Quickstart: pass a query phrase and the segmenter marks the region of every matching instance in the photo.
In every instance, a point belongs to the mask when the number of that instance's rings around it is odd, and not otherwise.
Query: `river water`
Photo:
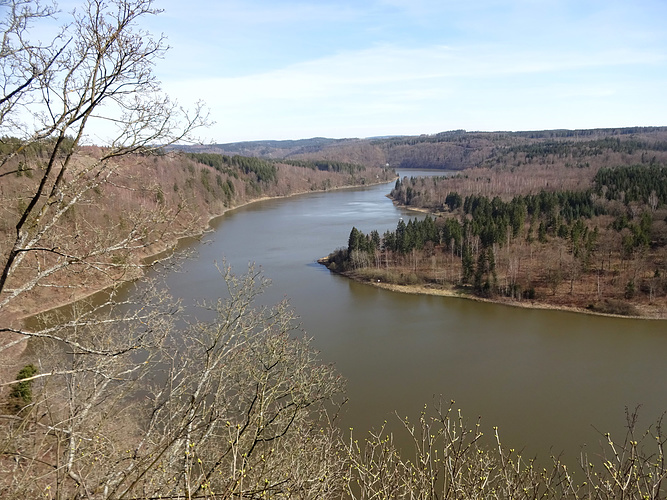
[[[487,429],[498,425],[503,443],[543,459],[563,451],[571,464],[585,443],[592,454],[599,450],[600,432],[623,433],[626,407],[641,405],[640,425],[645,427],[654,422],[667,407],[667,324],[663,322],[608,318],[565,312],[522,309],[461,299],[401,294],[359,284],[333,274],[315,260],[346,244],[352,225],[363,231],[395,229],[398,219],[422,216],[394,206],[386,196],[392,184],[365,188],[308,194],[286,199],[263,201],[229,212],[214,223],[215,231],[207,235],[208,244],[197,244],[197,258],[186,261],[181,271],[166,278],[173,294],[190,304],[222,295],[222,283],[212,263],[224,259],[240,274],[250,262],[258,263],[273,282],[264,299],[273,304],[287,296],[324,361],[333,363],[348,382],[349,402],[341,424],[346,428],[354,425],[357,436],[385,421],[397,421],[394,412],[416,419],[424,405],[441,395],[447,401],[453,398],[472,423],[480,414]]]

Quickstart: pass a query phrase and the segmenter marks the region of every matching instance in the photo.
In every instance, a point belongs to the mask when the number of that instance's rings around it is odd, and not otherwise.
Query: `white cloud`
[[[663,125],[667,107],[663,94],[667,83],[667,36],[662,26],[667,4],[658,0],[639,0],[633,4],[620,0],[569,0],[546,2],[542,0],[481,0],[473,2],[450,0],[224,0],[218,2],[162,0],[155,5],[166,12],[145,22],[153,33],[166,32],[174,49],[155,68],[166,92],[184,105],[202,99],[207,102],[218,125],[209,132],[217,141],[326,135],[331,137],[435,132],[449,128],[512,129],[599,126],[631,124]],[[80,0],[62,0],[66,11]]]
[[[453,2],[379,0],[334,8],[333,4],[296,2],[270,4],[223,2],[226,10],[211,11],[210,17],[227,15],[230,32],[258,29],[263,22],[273,34],[262,42],[270,43],[303,19],[332,20],[321,25],[324,34],[342,27],[337,44],[308,54],[295,52],[282,59],[225,70],[223,61],[215,61],[215,51],[208,52],[210,71],[171,73],[164,88],[182,102],[202,99],[208,102],[219,125],[211,131],[218,140],[301,137],[317,135],[339,136],[422,133],[450,128],[509,129],[602,126],[608,117],[610,126],[620,125],[617,110],[626,110],[626,120],[633,121],[667,115],[660,92],[652,87],[640,96],[636,88],[645,80],[665,79],[666,49],[654,36],[638,37],[642,24],[635,20],[620,31],[615,23],[626,8],[619,3],[603,4],[568,2],[555,5],[532,0],[522,0],[508,4],[491,0],[470,6]],[[480,34],[488,28],[491,34],[473,39],[469,35],[420,38],[412,25],[409,37],[399,34],[347,44],[352,29],[344,23],[369,17],[374,9],[383,12],[390,8],[412,17],[435,12],[433,26],[447,9],[459,20],[443,26],[443,32],[477,25],[473,33]],[[301,33],[281,49],[313,42]],[[382,21],[361,26],[364,30],[380,29]],[[662,125],[663,117],[642,124]],[[624,100],[636,100],[635,106],[625,105]],[[243,45],[238,45],[239,54],[246,55]],[[230,47],[217,47],[216,51],[231,51]]]
[[[334,56],[292,65],[280,70],[234,78],[198,78],[169,83],[166,89],[179,95],[191,95],[207,100],[212,106],[227,102],[252,104],[258,100],[269,99],[304,101],[360,94],[373,95],[391,91],[413,98],[417,95],[431,93],[448,81],[469,78],[489,78],[548,73],[557,73],[616,66],[658,63],[665,59],[659,54],[638,54],[627,51],[613,51],[594,53],[577,53],[567,54],[525,51],[521,53],[508,53],[501,48],[473,47],[456,49],[441,46],[418,49],[405,49],[387,46],[354,52],[346,52]]]

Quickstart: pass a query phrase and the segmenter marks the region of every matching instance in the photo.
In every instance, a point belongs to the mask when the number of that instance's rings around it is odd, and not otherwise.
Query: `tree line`
[[[593,180],[593,190],[599,196],[603,196],[608,200],[619,200],[627,204],[631,202],[638,202],[650,206],[653,211],[660,206],[667,204],[667,167],[658,165],[634,165],[614,168],[601,168],[596,174]]]
[[[537,194],[515,196],[506,201],[497,196],[469,195],[464,197],[452,191],[443,199],[441,216],[398,222],[396,229],[380,236],[376,230],[367,235],[355,228],[350,233],[347,247],[333,253],[331,259],[334,269],[341,271],[377,270],[369,276],[401,282],[438,281],[438,275],[447,275],[451,284],[470,288],[474,293],[487,297],[501,295],[510,297],[549,300],[548,294],[554,295],[563,283],[569,283],[569,294],[574,295],[575,287],[590,282],[587,305],[603,302],[604,292],[615,299],[631,299],[642,295],[652,301],[667,294],[666,268],[663,257],[667,242],[666,222],[663,214],[664,168],[648,166],[637,167],[630,166],[600,171],[592,188],[578,191],[542,191]],[[407,204],[417,196],[412,189],[414,179],[397,180],[391,195],[397,201]],[[541,261],[532,258],[535,251],[541,252]],[[403,270],[400,278],[389,269]],[[437,177],[426,182],[439,182]]]
[[[26,0],[10,0],[0,19],[5,34],[0,55],[0,129],[17,137],[0,155],[0,193],[15,196],[7,186],[19,186],[24,204],[9,212],[12,230],[3,241],[0,284],[0,352],[5,355],[33,340],[24,365],[8,377],[5,363],[0,384],[7,399],[0,415],[0,494],[3,498],[90,499],[132,499],[391,498],[664,498],[667,467],[661,457],[666,440],[659,424],[640,435],[630,414],[626,438],[615,444],[609,437],[601,459],[584,457],[579,481],[555,458],[552,466],[541,467],[500,442],[497,432],[489,447],[483,443],[479,422],[469,424],[452,403],[437,404],[414,421],[402,420],[402,429],[416,443],[410,460],[393,444],[391,433],[383,425],[363,438],[339,430],[337,412],[345,402],[344,381],[331,365],[322,363],[285,300],[269,308],[259,300],[267,282],[255,267],[238,276],[223,262],[213,271],[220,274],[221,296],[203,305],[210,320],[189,317],[157,280],[147,280],[130,296],[118,286],[152,264],[133,262],[127,257],[154,244],[170,244],[159,229],[172,225],[181,208],[145,201],[116,224],[98,223],[88,215],[116,202],[113,196],[103,197],[107,188],[119,197],[135,190],[117,184],[122,165],[136,168],[134,154],[161,155],[155,144],[175,144],[207,122],[199,107],[189,116],[161,94],[151,68],[166,49],[164,38],[155,38],[137,27],[144,18],[159,13],[150,0],[87,1],[63,22],[63,35],[41,44],[34,25],[51,24],[58,13],[49,5]],[[57,311],[30,325],[17,319],[16,303],[40,289],[80,288],[91,271],[107,276],[114,283],[97,302],[75,303],[68,312]],[[97,119],[114,122],[120,129],[105,147],[90,147],[85,155],[76,155],[89,125]],[[437,222],[413,223],[400,227],[400,248],[429,247]],[[271,181],[263,163],[231,157],[229,163],[257,176],[257,182]],[[36,178],[28,179],[15,168],[22,154],[34,143],[45,147],[28,167]],[[368,254],[362,235],[350,239],[355,251]],[[175,185],[171,195],[178,199],[184,187]],[[202,185],[209,178],[199,170]]]
[[[187,153],[187,156],[198,162],[212,167],[219,171],[227,171],[231,167],[237,167],[242,169],[245,174],[252,172],[256,174],[258,181],[271,182],[275,180],[276,172],[276,163],[289,165],[316,170],[340,173],[354,174],[358,172],[362,172],[366,170],[365,165],[329,160],[297,160],[291,159],[271,160],[267,160],[255,157],[250,157],[238,155],[231,156],[212,153]]]
[[[257,182],[262,182],[271,183],[276,181],[277,171],[275,164],[269,161],[254,157],[249,157],[238,155],[229,156],[212,153],[189,153],[186,155],[198,162],[212,167],[221,172],[228,172],[232,170],[231,167],[239,168],[243,173],[247,174],[251,173],[255,175]]]
[[[652,141],[636,139],[622,139],[618,137],[605,137],[586,141],[549,141],[513,146],[507,149],[507,153],[525,153],[528,159],[553,155],[559,157],[577,157],[598,156],[607,151],[631,154],[639,150],[644,151],[667,151],[667,141]]]
[[[366,170],[366,167],[363,165],[352,163],[330,160],[306,160],[285,159],[279,161],[285,164],[308,168],[316,170],[335,172],[342,172],[352,174]]]

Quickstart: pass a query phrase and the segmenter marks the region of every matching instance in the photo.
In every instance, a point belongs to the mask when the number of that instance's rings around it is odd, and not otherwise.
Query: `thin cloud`
[[[174,50],[157,69],[166,91],[185,104],[201,99],[208,103],[218,124],[210,133],[221,141],[244,139],[400,134],[436,132],[450,128],[495,129],[558,128],[631,124],[662,125],[667,114],[667,104],[662,96],[667,79],[667,35],[661,23],[667,14],[667,3],[651,0],[639,0],[631,4],[621,0],[565,0],[557,2],[530,0],[460,2],[453,0],[269,0],[240,0],[213,2],[162,0],[166,13],[157,17],[152,31],[167,33]]]
[[[509,52],[497,47],[474,47],[454,48],[442,46],[412,49],[385,46],[354,52],[347,52],[324,58],[292,65],[275,71],[233,78],[214,78],[184,79],[183,84],[192,94],[192,89],[202,89],[202,93],[210,95],[213,88],[218,89],[218,99],[226,99],[227,92],[236,100],[253,100],[263,95],[289,97],[300,99],[345,94],[382,86],[402,85],[426,81],[438,83],[447,78],[490,78],[501,76],[542,73],[554,73],[597,68],[653,64],[659,64],[665,62],[665,55],[658,53],[636,53],[629,50],[611,50],[592,53],[566,53],[538,51]]]
[[[597,73],[617,72],[616,68],[661,64],[665,57],[659,53],[634,53],[628,49],[579,54],[532,51],[509,53],[498,47],[476,46],[457,48],[442,46],[412,49],[389,46],[381,46],[292,65],[283,69],[243,77],[202,79],[183,82],[181,89],[173,88],[168,90],[192,95],[192,89],[198,89],[213,108],[217,120],[224,123],[218,135],[234,140],[251,138],[237,133],[247,127],[252,137],[294,138],[317,135],[336,136],[380,135],[390,133],[421,133],[451,128],[496,129],[548,128],[549,119],[556,127],[601,126],[613,109],[598,108],[596,102],[618,97],[623,99],[631,86],[619,75],[612,82]],[[301,134],[285,136],[300,128]]]

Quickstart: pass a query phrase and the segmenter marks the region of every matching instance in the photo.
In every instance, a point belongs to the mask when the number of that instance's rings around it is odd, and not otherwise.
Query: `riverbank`
[[[18,329],[26,319],[60,308],[91,297],[120,283],[128,283],[141,279],[148,268],[157,261],[167,259],[177,250],[180,243],[189,239],[200,238],[211,230],[216,221],[230,212],[257,203],[269,200],[295,197],[312,193],[319,193],[392,183],[394,179],[374,182],[366,182],[362,184],[350,184],[320,189],[299,190],[285,195],[261,196],[244,201],[236,205],[224,208],[218,212],[206,214],[192,231],[177,238],[166,241],[158,247],[153,247],[150,252],[135,256],[147,266],[143,270],[136,269],[119,282],[106,282],[84,288],[78,287],[74,284],[63,287],[66,292],[58,291],[54,292],[52,288],[40,294],[36,294],[31,300],[32,307],[24,303],[20,308],[8,307],[0,313],[0,324],[5,324]],[[3,345],[7,343],[3,339]]]
[[[453,178],[442,180],[417,177],[400,182],[388,197],[398,206],[415,210],[434,219],[428,224],[404,225],[388,236],[388,254],[353,255],[355,261],[341,268],[385,268],[395,278],[392,283],[412,285],[417,281],[427,283],[475,283],[475,294],[509,305],[547,308],[613,316],[667,319],[667,272],[665,254],[667,243],[667,206],[654,196],[652,205],[648,203],[648,192],[630,207],[620,205],[618,199],[598,195],[603,191],[617,192],[622,179],[630,179],[623,189],[640,189],[649,183],[651,178],[661,178],[661,171],[627,166],[615,170],[613,175],[592,178],[582,182],[576,191],[567,191],[567,186],[557,183],[537,194],[530,190],[521,191],[510,197],[496,185],[496,191],[486,192],[480,187],[471,191],[461,191]],[[360,244],[351,249],[367,248]]]
[[[88,299],[94,300],[95,295],[121,283],[98,282],[96,287],[90,286],[82,287],[72,283],[71,286],[59,289],[45,288],[34,294],[29,303],[24,302],[21,308],[14,308],[10,311],[6,308],[1,312],[0,325],[18,330],[24,327],[26,320],[45,313]],[[157,260],[167,260],[182,247],[184,242],[203,237],[211,231],[217,220],[235,210],[267,200],[296,197],[312,193],[358,189],[360,187],[377,185],[394,182],[390,181],[367,182],[363,184],[348,184],[320,189],[303,189],[286,194],[271,196],[259,196],[215,212],[202,214],[196,228],[179,238],[166,241],[159,247],[153,247],[151,252],[141,256],[148,266]],[[5,381],[12,380],[21,367],[33,361],[30,349],[26,350],[29,343],[21,340],[26,338],[18,333],[4,332],[0,345],[0,380]],[[122,283],[127,283],[141,279],[143,273],[137,273],[132,276],[126,275]],[[3,347],[13,343],[11,347]]]
[[[369,278],[369,274],[350,271],[337,271],[330,266],[331,262],[329,257],[317,259],[318,263],[328,268],[330,271],[360,283],[395,292],[417,295],[428,295],[463,299],[528,309],[549,310],[554,310],[616,318],[652,320],[667,320],[667,313],[659,309],[633,305],[636,314],[616,314],[593,309],[589,307],[580,307],[572,305],[553,303],[547,301],[526,299],[518,300],[507,297],[497,296],[492,298],[480,297],[473,292],[472,287],[463,287],[450,284],[421,283],[415,284],[405,284],[391,283],[381,279]]]

